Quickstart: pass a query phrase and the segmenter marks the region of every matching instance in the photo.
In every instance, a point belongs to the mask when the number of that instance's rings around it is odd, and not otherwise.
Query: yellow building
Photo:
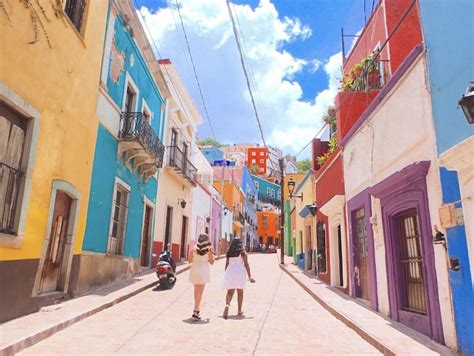
[[[295,245],[297,260],[301,267],[309,270],[314,269],[312,262],[312,251],[314,248],[316,243],[315,228],[315,219],[313,215],[315,211],[311,209],[315,199],[314,190],[314,178],[313,171],[310,169],[297,186],[293,194],[292,205],[292,209],[294,216],[294,227],[292,233]]]
[[[44,6],[32,1],[26,7],[22,1],[10,1],[8,7],[0,12],[0,286],[0,322],[34,311],[66,293],[74,279],[84,234],[91,174],[98,123],[96,111],[102,52],[107,14],[107,1],[68,0],[59,2],[44,2]]]

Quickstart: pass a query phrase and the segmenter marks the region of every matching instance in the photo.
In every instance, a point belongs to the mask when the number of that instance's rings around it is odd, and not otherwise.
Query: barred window
[[[317,225],[317,249],[318,253],[317,257],[318,263],[318,272],[322,272],[322,273],[326,272],[326,243],[325,239],[326,237],[326,233],[324,225],[324,223],[320,222]]]
[[[15,112],[1,103],[0,110],[0,233],[15,234],[16,230],[15,223],[17,219],[21,182],[24,173],[21,168],[22,164],[22,159],[25,142],[27,123],[27,119],[20,116]]]

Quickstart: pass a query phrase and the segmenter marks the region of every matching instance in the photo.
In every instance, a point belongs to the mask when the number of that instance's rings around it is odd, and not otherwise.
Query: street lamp
[[[474,82],[471,82],[464,95],[463,95],[458,103],[462,110],[469,124],[473,124],[474,122]]]
[[[301,198],[299,199],[303,200],[303,192],[302,194],[298,196],[299,195],[293,195],[293,193],[295,189],[296,184],[293,178],[290,178],[287,184],[290,198]]]

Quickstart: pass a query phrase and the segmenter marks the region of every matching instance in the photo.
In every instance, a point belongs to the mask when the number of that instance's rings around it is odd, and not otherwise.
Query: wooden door
[[[338,286],[342,286],[344,285],[343,272],[343,261],[342,246],[342,242],[341,225],[337,225],[337,242],[338,262],[338,270],[339,274],[338,277],[339,279],[337,284]]]
[[[365,209],[359,209],[356,213],[355,219],[356,221],[356,226],[358,253],[359,284],[360,290],[358,297],[366,300],[370,300],[369,289],[368,261],[368,247],[367,234],[365,226]]]
[[[188,227],[188,218],[185,216],[183,216],[182,223],[181,239],[181,243],[180,258],[186,258],[187,246],[186,240]]]
[[[58,280],[60,277],[63,261],[65,249],[67,242],[67,234],[70,211],[72,200],[68,195],[60,191],[58,191],[56,195],[55,203],[48,246],[42,273],[42,277],[40,287],[40,293],[44,293],[56,291],[58,286]]]
[[[145,213],[143,225],[142,245],[141,250],[141,266],[147,267],[149,266],[150,252],[151,219],[152,210],[149,206],[145,206]]]

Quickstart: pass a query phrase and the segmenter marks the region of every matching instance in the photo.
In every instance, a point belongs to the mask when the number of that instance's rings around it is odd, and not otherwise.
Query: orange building
[[[279,246],[279,216],[277,213],[269,211],[258,211],[257,214],[257,224],[259,240],[259,243],[265,244],[266,246],[270,245]]]
[[[225,205],[233,214],[233,236],[237,236],[242,237],[243,235],[244,223],[245,223],[244,216],[245,200],[245,196],[239,185],[235,182],[231,181],[224,181],[224,201]],[[217,191],[221,192],[221,182],[219,181],[214,182],[214,186]]]
[[[252,147],[247,149],[247,166],[253,174],[262,175],[266,176],[267,172],[267,161],[269,157],[268,149],[264,147]],[[253,171],[253,167],[258,167],[258,172]]]

